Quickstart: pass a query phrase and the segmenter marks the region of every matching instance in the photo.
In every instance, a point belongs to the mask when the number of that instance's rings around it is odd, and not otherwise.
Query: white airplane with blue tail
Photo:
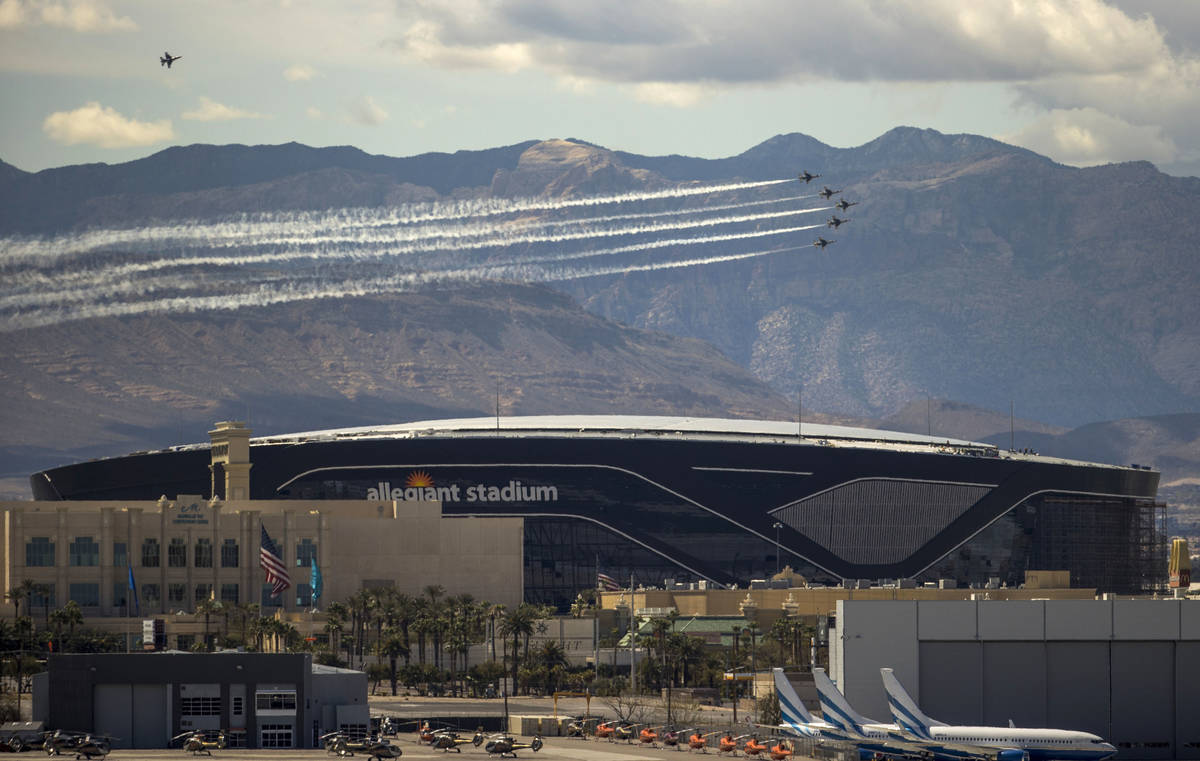
[[[1088,732],[1041,728],[1015,728],[1010,720],[1010,727],[957,726],[935,721],[923,713],[904,689],[890,668],[882,668],[881,673],[890,708],[904,739],[928,747],[939,761],[949,761],[971,756],[973,751],[988,753],[999,761],[1102,761],[1116,754],[1115,746]]]

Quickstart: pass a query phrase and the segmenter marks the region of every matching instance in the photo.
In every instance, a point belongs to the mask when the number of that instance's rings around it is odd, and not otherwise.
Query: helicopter
[[[354,738],[341,731],[335,731],[322,736],[321,740],[327,753],[332,753],[342,757],[354,756],[357,751],[372,759],[389,759],[396,758],[402,755],[402,750],[388,741],[374,737],[366,737]]]
[[[215,733],[201,729],[183,733],[171,739],[172,743],[183,739],[182,749],[196,756],[202,753],[212,756],[212,749],[224,749],[226,745],[226,737],[224,731],[218,729]]]
[[[489,756],[496,755],[501,757],[508,756],[515,758],[517,750],[530,749],[535,752],[541,749],[544,744],[540,736],[535,735],[529,743],[519,743],[510,735],[503,734],[493,736],[484,745],[484,749]]]
[[[698,750],[703,753],[707,753],[708,736],[720,733],[717,731],[701,734],[699,729],[694,729],[688,737],[688,751]]]
[[[470,743],[479,746],[483,740],[483,736],[482,731],[477,731],[472,738],[467,738],[460,736],[458,732],[447,729],[436,732],[430,744],[433,749],[442,749],[444,753],[452,749],[461,754],[461,749],[459,746]]]
[[[87,733],[60,729],[46,734],[41,747],[46,751],[47,755],[55,756],[74,752],[76,747]],[[9,745],[16,753],[25,748],[24,743],[20,742],[20,738],[14,738],[17,742],[10,740]]]
[[[75,753],[75,759],[82,759],[103,758],[109,754],[111,750],[111,737],[103,736],[94,736],[90,734],[85,734],[69,749]]]

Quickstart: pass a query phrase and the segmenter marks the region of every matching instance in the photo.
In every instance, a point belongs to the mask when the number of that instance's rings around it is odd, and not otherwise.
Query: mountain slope
[[[215,420],[247,417],[258,434],[450,416],[493,414],[498,394],[502,414],[596,413],[667,414],[785,418],[792,414],[790,404],[704,343],[618,326],[584,312],[567,297],[541,287],[493,283],[482,286],[385,296],[319,300],[234,311],[89,321],[3,334],[5,359],[0,368],[0,408],[5,409],[4,473],[28,472],[83,453],[98,456],[198,440]]]

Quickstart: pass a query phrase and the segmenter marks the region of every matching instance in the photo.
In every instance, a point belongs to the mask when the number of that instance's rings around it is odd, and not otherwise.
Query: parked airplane
[[[813,179],[821,177],[821,175],[817,174],[812,174],[807,171],[802,171],[798,176],[798,180],[803,180],[807,184]]]
[[[163,56],[160,59],[160,66],[164,65],[170,69],[174,61],[179,60],[183,56],[173,56],[168,52],[164,52]]]
[[[991,749],[998,760],[1023,759],[1030,761],[1100,761],[1116,754],[1116,748],[1096,735],[1085,732],[1055,729],[975,726],[954,726],[934,721],[923,713],[901,685],[890,668],[881,668],[882,679],[889,698],[889,707],[904,736],[927,745],[938,758],[946,755],[962,758],[962,748]]]
[[[823,186],[823,189],[816,194],[823,197],[828,200],[834,195],[843,192],[840,190],[832,190],[827,186]]]
[[[831,728],[827,730],[822,730],[823,736],[855,744],[864,759],[879,755],[895,758],[928,758],[934,754],[923,744],[906,741],[896,736],[901,728],[895,724],[884,724],[865,717],[854,710],[822,668],[813,668],[813,675],[824,720]],[[996,761],[1019,761],[1011,759],[999,759]]]

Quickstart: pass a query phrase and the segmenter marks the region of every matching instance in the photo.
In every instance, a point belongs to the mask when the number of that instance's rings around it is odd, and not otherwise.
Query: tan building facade
[[[312,564],[317,564],[322,580],[321,607],[366,588],[388,586],[416,595],[430,584],[442,585],[449,594],[470,593],[477,598],[513,606],[523,599],[523,521],[518,518],[443,518],[440,503],[392,501],[222,501],[182,495],[154,502],[78,501],[0,503],[3,520],[3,590],[10,590],[30,578],[49,593],[32,601],[34,612],[47,604],[51,610],[75,599],[89,618],[134,615],[138,606],[142,617],[192,611],[197,601],[211,598],[227,603],[260,603],[265,613],[273,609],[288,613],[312,608]],[[264,527],[282,555],[293,585],[273,599],[259,564],[261,534]],[[137,593],[137,605],[128,594],[131,571]]]

